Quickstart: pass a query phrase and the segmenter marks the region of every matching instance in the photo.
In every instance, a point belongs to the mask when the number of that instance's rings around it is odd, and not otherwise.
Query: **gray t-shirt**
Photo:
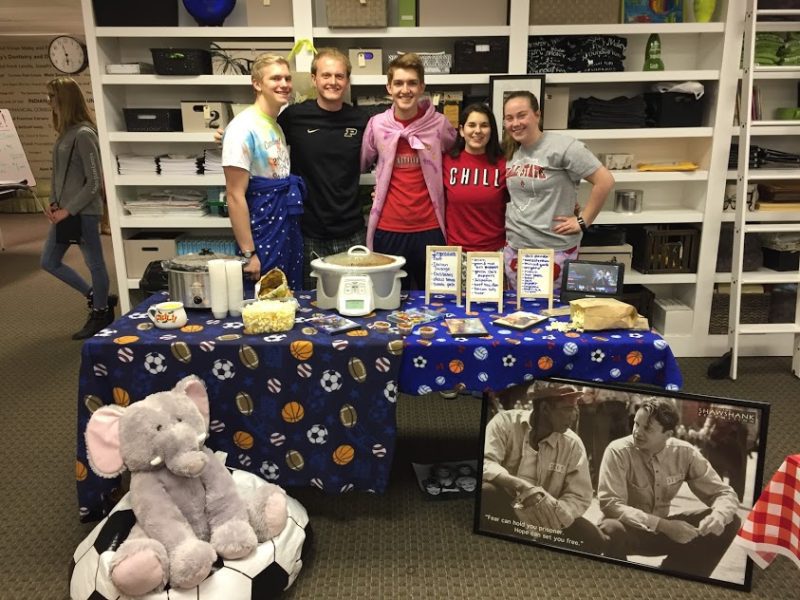
[[[506,180],[510,201],[506,211],[507,242],[513,249],[530,248],[552,248],[556,250],[565,250],[580,244],[581,234],[559,235],[551,231],[555,224],[554,217],[573,215],[580,180],[591,175],[601,166],[600,160],[579,141],[569,136],[545,131],[538,142],[529,148],[520,147],[507,163]]]

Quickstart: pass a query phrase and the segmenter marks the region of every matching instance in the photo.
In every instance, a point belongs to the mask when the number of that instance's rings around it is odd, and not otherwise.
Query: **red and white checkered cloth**
[[[779,553],[789,557],[800,569],[800,454],[789,456],[767,484],[762,493],[735,539],[738,544],[744,547],[754,562],[765,569]]]

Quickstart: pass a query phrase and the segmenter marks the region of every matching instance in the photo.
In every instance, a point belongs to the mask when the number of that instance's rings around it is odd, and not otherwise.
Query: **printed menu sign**
[[[461,246],[428,246],[426,258],[426,304],[430,302],[430,293],[451,293],[456,295],[456,302],[459,307],[461,303],[462,281],[461,273],[462,251]]]
[[[467,257],[467,299],[466,308],[469,313],[471,301],[486,302],[498,302],[498,312],[502,312],[503,290],[503,258],[501,252],[468,252]]]
[[[554,251],[550,249],[522,249],[518,251],[517,268],[517,309],[521,308],[521,298],[547,298],[549,302],[548,308],[552,308],[553,292]]]

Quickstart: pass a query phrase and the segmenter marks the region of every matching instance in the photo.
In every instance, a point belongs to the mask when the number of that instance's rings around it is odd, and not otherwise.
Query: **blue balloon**
[[[188,12],[197,22],[200,26],[221,26],[226,18],[231,12],[235,6],[237,0],[183,0],[183,4]]]

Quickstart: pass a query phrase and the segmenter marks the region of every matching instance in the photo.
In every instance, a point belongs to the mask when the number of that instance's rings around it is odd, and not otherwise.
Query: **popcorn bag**
[[[637,329],[641,328],[640,318],[636,310],[633,306],[612,298],[584,298],[569,302],[571,325],[578,329],[589,331],[595,331],[611,329]]]

